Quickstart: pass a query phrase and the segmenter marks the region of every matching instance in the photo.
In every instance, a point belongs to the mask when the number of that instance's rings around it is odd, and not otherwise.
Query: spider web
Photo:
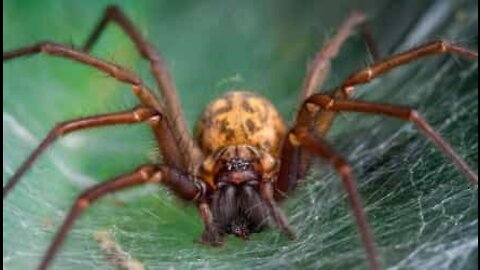
[[[129,256],[141,262],[149,269],[366,269],[368,267],[346,199],[337,176],[328,167],[320,163],[315,166],[289,201],[282,205],[299,237],[290,242],[275,229],[256,235],[247,243],[230,237],[226,246],[215,250],[194,243],[203,228],[193,206],[177,201],[168,191],[150,185],[104,198],[79,219],[56,259],[52,269],[116,269],[106,260],[94,238],[96,232],[107,230]],[[343,113],[329,136],[333,146],[349,158],[358,180],[359,190],[374,231],[382,261],[388,269],[478,269],[478,190],[467,184],[467,179],[411,125],[393,119]],[[154,159],[152,138],[145,127],[116,127],[108,130],[89,131],[64,138],[49,150],[35,165],[18,187],[3,203],[3,267],[6,269],[34,269],[78,192],[99,181],[134,169],[138,165]],[[44,69],[46,62],[27,60],[4,64],[3,154],[3,183],[52,126],[44,123],[105,111],[107,104],[121,104],[106,109],[116,111],[132,107],[136,103],[122,95],[115,95],[119,86],[108,78],[98,78],[97,73],[81,67],[63,73],[62,69],[70,69],[71,63],[55,62],[60,67]],[[478,64],[450,56],[434,58],[399,70],[357,90],[357,98],[414,106],[470,164],[478,164]],[[371,10],[374,35],[380,37],[379,47],[391,54],[441,36],[473,48],[477,47],[478,11],[476,1],[424,1],[429,3],[419,7],[406,4],[387,5]],[[310,45],[294,44],[289,48],[277,48],[280,51],[278,62],[268,63],[274,66],[284,64],[289,55],[296,55],[299,65],[294,65],[291,71],[277,68],[258,77],[241,69],[245,63],[239,62],[239,77],[252,78],[254,89],[280,89],[277,97],[266,90],[262,92],[282,108],[293,108],[296,97],[291,89],[298,89],[306,60],[297,55],[310,48],[310,57],[318,44],[307,40]],[[328,84],[335,85],[353,69],[363,64],[365,51],[356,37],[342,50]],[[191,75],[192,67],[182,69],[182,56],[167,53],[179,61],[172,64],[180,89],[193,89],[200,79],[182,84]],[[238,13],[258,23],[244,26],[245,35],[259,41],[266,34],[254,28],[261,24],[255,16],[261,16],[248,8],[238,9]],[[237,82],[238,76],[207,75],[205,80],[219,81],[216,85],[252,86]],[[180,92],[185,105],[199,108],[186,112],[188,120],[195,119],[201,107],[188,93]],[[185,9],[190,11],[184,17],[202,18],[212,7],[206,4]],[[274,82],[262,84],[265,77],[274,80],[293,74],[293,81],[282,87]],[[258,45],[249,57],[261,57],[272,48],[270,43]],[[207,101],[223,90],[215,87],[212,93],[197,93],[200,101]],[[4,2],[4,20],[15,16],[15,9]],[[71,108],[70,101],[88,97],[89,102],[79,104],[80,111]],[[56,89],[54,95],[30,95],[41,84],[41,93]],[[96,78],[80,82],[74,77],[77,72]],[[32,36],[20,37],[15,40],[18,44],[30,44]],[[117,31],[105,43],[125,40]],[[166,26],[160,25],[159,34],[179,15],[165,18]],[[186,52],[191,44],[178,45],[178,51]],[[100,46],[99,51],[107,56],[111,48]],[[14,78],[14,74],[28,74],[28,80]],[[298,37],[284,29],[285,39]],[[84,36],[89,27],[79,28],[79,36]],[[131,49],[127,44],[115,48],[119,51]],[[188,63],[200,58],[185,57]],[[137,9],[135,4],[126,4],[127,8]],[[98,90],[101,85],[102,95],[98,101]],[[391,15],[399,17],[392,24]],[[283,109],[285,115],[293,110]],[[138,68],[143,76],[147,71]],[[201,21],[207,27],[210,21]],[[87,89],[86,93],[74,89]]]

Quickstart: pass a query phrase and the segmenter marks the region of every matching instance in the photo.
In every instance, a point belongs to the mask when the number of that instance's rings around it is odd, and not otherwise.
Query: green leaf
[[[272,99],[289,122],[297,107],[298,95],[307,64],[352,9],[361,9],[369,15],[369,24],[381,53],[386,57],[433,39],[446,39],[471,48],[478,48],[478,4],[475,0],[449,1],[351,1],[278,0],[256,1],[115,1],[162,54],[175,79],[187,120],[192,128],[203,107],[229,89],[248,89]],[[164,189],[150,186],[109,196],[95,204],[78,220],[52,265],[52,269],[115,269],[106,259],[94,237],[95,232],[107,229],[127,253],[150,269],[368,269],[367,263],[345,195],[334,172],[326,165],[318,163],[289,201],[282,205],[298,233],[298,239],[290,242],[275,229],[256,235],[246,243],[229,237],[227,246],[218,249],[195,244],[203,227],[193,204],[180,202]],[[345,113],[337,121],[328,138],[333,146],[346,156],[353,165],[359,187],[377,242],[383,265],[392,269],[478,269],[478,192],[456,168],[410,124],[387,118]],[[62,139],[43,155],[4,202],[3,221],[3,268],[8,269],[32,269],[37,266],[50,241],[77,195],[87,187],[133,170],[138,165],[158,160],[156,143],[148,128],[140,125],[79,132]],[[66,60],[45,56],[33,56],[3,63],[3,182],[7,179],[56,123],[74,118],[108,112],[128,110],[138,104],[128,86],[87,67]],[[399,69],[357,89],[355,98],[416,107],[476,170],[478,159],[478,63],[449,54],[429,58]],[[81,45],[100,17],[106,5],[100,1],[30,1],[3,1],[3,51],[46,40]],[[141,59],[126,35],[117,26],[110,26],[94,49],[94,54],[132,69],[154,87],[147,63]],[[325,91],[337,85],[351,73],[372,62],[360,36],[356,34],[348,40],[335,60]]]

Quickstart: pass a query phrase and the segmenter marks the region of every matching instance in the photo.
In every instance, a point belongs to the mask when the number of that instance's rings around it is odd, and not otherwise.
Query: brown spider
[[[474,185],[478,185],[478,176],[426,122],[415,110],[407,107],[350,100],[356,86],[365,83],[399,66],[427,56],[450,52],[469,58],[478,59],[478,53],[443,41],[428,43],[376,63],[353,74],[329,94],[314,94],[315,90],[320,88],[329,71],[330,62],[354,28],[364,22],[365,16],[360,13],[353,13],[347,18],[331,41],[319,52],[307,72],[300,96],[302,104],[297,114],[295,124],[288,129],[273,105],[264,98],[242,91],[232,91],[209,105],[198,123],[196,140],[190,137],[171,76],[160,57],[121,10],[114,6],[107,9],[104,16],[91,35],[82,50],[51,42],[44,42],[4,53],[3,62],[17,57],[40,53],[67,58],[95,68],[110,75],[120,81],[129,84],[142,105],[132,111],[93,116],[64,122],[54,127],[48,135],[6,183],[3,189],[4,198],[47,147],[60,137],[73,132],[89,128],[123,124],[148,123],[154,133],[164,159],[164,164],[143,165],[134,172],[94,186],[82,193],[77,199],[42,260],[39,269],[46,269],[58,250],[75,220],[92,203],[106,194],[137,185],[148,183],[158,183],[167,186],[179,197],[196,203],[205,227],[200,242],[210,245],[222,245],[224,236],[231,234],[246,240],[250,234],[262,231],[268,225],[267,221],[270,217],[291,239],[295,236],[284,214],[277,205],[277,201],[284,199],[295,189],[298,180],[308,168],[311,158],[315,155],[327,160],[341,177],[349,199],[371,269],[380,269],[380,264],[373,237],[348,163],[323,140],[338,112],[360,112],[394,117],[412,122],[439,148],[451,159]],[[164,100],[159,100],[137,75],[125,68],[87,54],[109,22],[116,22],[132,40],[142,56],[150,62],[152,71]],[[367,42],[371,45],[371,38],[367,35]]]

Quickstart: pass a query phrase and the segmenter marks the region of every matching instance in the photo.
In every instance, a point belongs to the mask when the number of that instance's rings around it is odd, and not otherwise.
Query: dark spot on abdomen
[[[251,119],[247,119],[245,123],[250,133],[253,133],[257,132],[260,128],[256,126],[254,122]]]
[[[241,105],[243,110],[246,112],[252,113],[255,112],[254,108],[249,104],[248,100],[243,100]]]

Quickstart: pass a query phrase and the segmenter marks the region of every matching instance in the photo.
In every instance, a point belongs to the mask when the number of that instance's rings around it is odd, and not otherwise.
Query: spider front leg
[[[300,96],[300,102],[303,102],[307,98],[314,93],[316,89],[320,88],[327,77],[330,69],[331,61],[337,54],[343,44],[352,33],[355,27],[365,22],[366,16],[365,14],[358,12],[352,12],[338,29],[336,35],[322,48],[318,52],[315,58],[309,66],[307,73],[304,79]]]
[[[10,61],[17,58],[37,54],[44,54],[69,59],[73,61],[87,65],[107,74],[122,82],[136,86],[136,90],[135,93],[144,106],[151,106],[161,111],[161,106],[157,101],[155,96],[143,83],[138,76],[131,71],[118,65],[92,56],[81,51],[76,50],[68,46],[48,41],[44,41],[31,46],[24,47],[3,53],[3,62]]]
[[[105,11],[103,16],[94,29],[83,47],[83,51],[90,51],[100,36],[104,31],[107,25],[111,22],[118,24],[125,32],[133,42],[142,57],[150,62],[151,69],[154,77],[165,101],[166,116],[170,118],[169,120],[174,126],[172,130],[178,142],[179,149],[188,166],[192,170],[201,162],[202,154],[198,147],[190,136],[177,93],[173,79],[163,60],[153,47],[143,36],[138,29],[119,7],[115,6],[109,6]]]
[[[156,109],[159,112],[164,112],[163,105],[159,103],[155,96],[144,84],[137,75],[127,69],[115,64],[92,56],[64,45],[51,42],[42,42],[35,45],[21,48],[3,53],[3,62],[8,61],[19,57],[42,53],[49,55],[65,58],[90,66],[113,77],[118,80],[132,85],[133,92],[138,98],[142,105]],[[185,163],[183,156],[178,151],[179,147],[172,132],[173,128],[167,121],[162,121],[159,128],[153,129],[159,142],[162,153],[168,165],[179,167],[183,167]],[[159,129],[163,130],[159,133]]]
[[[317,91],[323,84],[329,73],[332,59],[335,58],[344,43],[352,34],[355,28],[361,25],[360,29],[362,34],[363,39],[376,63],[379,59],[379,53],[374,43],[372,35],[365,23],[366,15],[360,12],[352,12],[344,21],[337,31],[334,37],[325,44],[318,52],[315,58],[310,64],[304,79],[300,95],[300,103]],[[297,148],[292,154],[296,157],[289,157],[287,162],[293,166],[289,171],[290,173],[295,172],[296,175],[291,175],[281,174],[281,178],[289,177],[292,181],[280,181],[284,183],[290,182],[289,187],[281,187],[280,190],[292,190],[297,178],[301,178],[308,169],[311,162],[311,158],[310,153]],[[319,136],[322,136],[322,131],[330,127],[328,119],[331,116],[324,116],[326,121],[316,121],[320,123],[325,123],[318,133]],[[277,188],[276,197],[279,195]],[[283,194],[281,197],[285,197]]]
[[[107,194],[135,186],[151,183],[156,184],[160,183],[168,187],[175,192],[175,194],[183,199],[190,201],[196,200],[202,195],[203,189],[200,182],[195,182],[187,175],[181,173],[175,169],[164,166],[159,166],[147,165],[139,168],[134,173],[128,174],[107,182],[99,184],[83,192],[76,200],[58,232],[55,236],[43,258],[38,269],[43,270],[47,268],[58,251],[69,231],[74,223],[83,211],[96,201]]]

